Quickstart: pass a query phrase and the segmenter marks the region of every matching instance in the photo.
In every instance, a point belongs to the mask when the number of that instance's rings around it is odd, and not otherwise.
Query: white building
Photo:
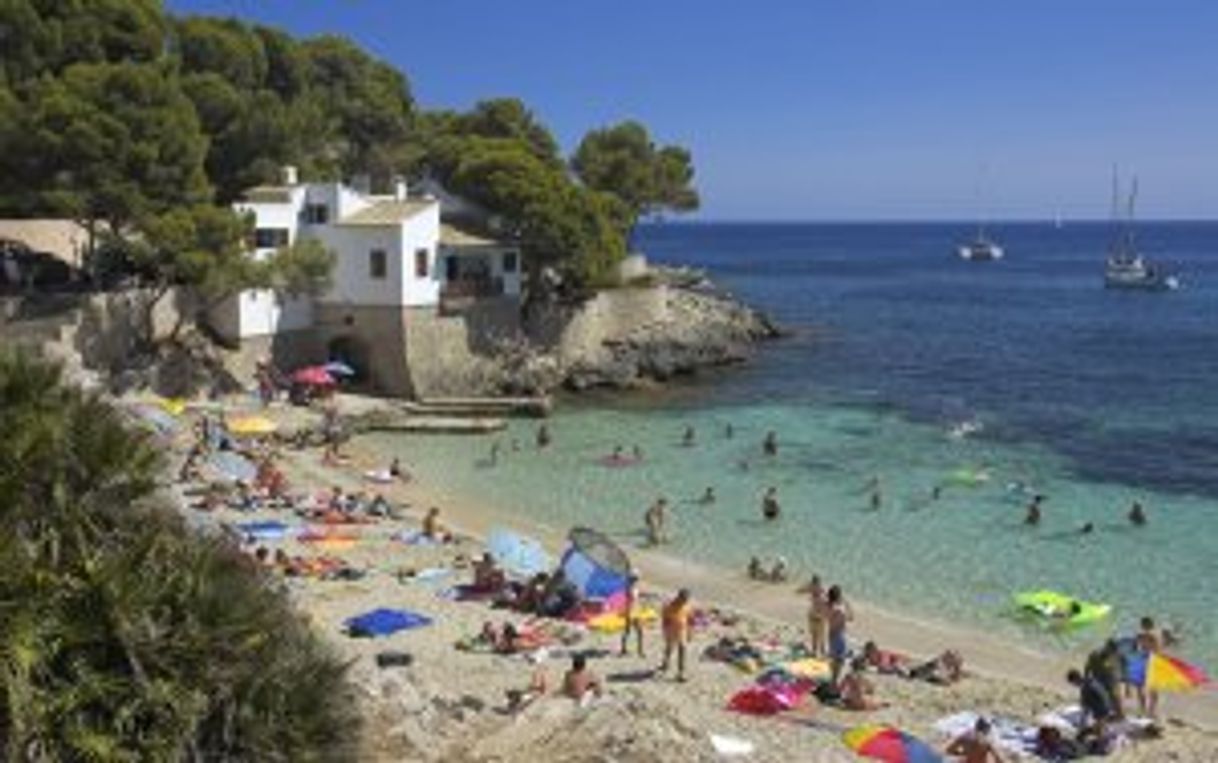
[[[432,196],[409,196],[404,182],[396,182],[393,195],[374,195],[340,183],[299,183],[293,168],[285,168],[283,185],[251,188],[234,209],[253,218],[255,257],[270,257],[277,249],[307,236],[318,240],[336,255],[331,287],[320,296],[295,298],[265,290],[245,290],[212,318],[216,329],[229,340],[260,347],[290,366],[309,353],[315,363],[339,358],[355,366],[372,386],[397,395],[411,392],[406,356],[414,325],[420,335],[427,323],[479,309],[484,303],[498,303],[498,315],[515,315],[521,291],[521,262],[517,247],[481,235],[458,223],[441,223],[442,203]]]

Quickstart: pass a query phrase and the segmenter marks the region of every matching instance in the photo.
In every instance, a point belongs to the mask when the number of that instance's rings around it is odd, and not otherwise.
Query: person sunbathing
[[[957,683],[964,677],[964,661],[959,652],[950,649],[944,651],[941,655],[918,666],[909,671],[909,677],[913,679],[922,680],[938,685],[949,685]]]
[[[859,711],[869,711],[881,709],[887,706],[874,698],[874,687],[866,677],[864,672],[866,664],[863,658],[855,658],[851,664],[851,670],[841,681],[838,688],[843,706],[848,710]]]
[[[999,754],[989,738],[991,727],[989,721],[984,718],[978,718],[972,730],[957,737],[949,743],[945,751],[949,755],[953,756],[962,763],[1003,763],[1003,759]]]
[[[880,649],[875,641],[869,641],[864,644],[862,657],[867,667],[873,669],[881,675],[897,675],[906,678],[909,674],[909,659],[903,655]]]
[[[600,680],[587,666],[586,656],[582,654],[576,654],[572,659],[571,669],[564,675],[562,693],[578,703],[582,704],[588,700],[590,696],[600,697],[604,693]]]
[[[512,714],[517,714],[542,697],[548,692],[548,676],[543,668],[537,667],[531,677],[529,686],[523,690],[517,689],[510,689],[505,692],[508,702],[507,711]]]
[[[495,593],[502,589],[506,582],[506,576],[497,566],[491,554],[487,552],[473,566],[473,580],[472,589],[481,593]]]

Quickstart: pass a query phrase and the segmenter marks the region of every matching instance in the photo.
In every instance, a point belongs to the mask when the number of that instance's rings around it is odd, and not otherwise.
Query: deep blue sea
[[[959,620],[1049,649],[1078,646],[1151,614],[1183,631],[1185,656],[1218,668],[1218,365],[1218,223],[1144,223],[1137,227],[1142,252],[1179,270],[1184,288],[1172,294],[1105,291],[1101,274],[1111,231],[1106,223],[1002,224],[990,230],[1008,253],[1000,263],[967,263],[955,257],[955,246],[973,234],[968,224],[668,224],[643,227],[637,242],[653,261],[704,267],[721,286],[774,316],[793,336],[762,347],[750,365],[707,376],[660,396],[611,397],[568,403],[552,424],[560,447],[542,455],[527,447],[488,472],[485,440],[411,438],[395,442],[420,472],[553,527],[593,523],[636,543],[642,510],[660,494],[675,502],[672,553],[739,572],[751,555],[784,555],[800,577],[815,571],[878,604],[914,615]],[[1012,593],[1044,587],[1115,606],[1108,623],[1067,638],[1028,628],[1008,618]],[[636,469],[607,469],[598,460],[616,444],[642,446],[648,458]],[[770,485],[778,488],[785,515],[777,525],[758,520],[759,497]],[[1033,492],[1046,495],[1041,527],[1023,527],[1024,506]],[[1134,499],[1144,503],[1151,522],[1144,529],[1130,526],[1124,515]],[[779,436],[779,457],[762,457],[759,443],[769,429]],[[869,510],[869,481],[882,485],[882,508]],[[505,437],[531,441],[532,424],[521,421]],[[692,502],[708,485],[720,496],[711,508]],[[698,430],[695,448],[678,444],[685,426]],[[977,430],[964,438],[950,433],[964,421]],[[1096,532],[1077,533],[1089,521]]]

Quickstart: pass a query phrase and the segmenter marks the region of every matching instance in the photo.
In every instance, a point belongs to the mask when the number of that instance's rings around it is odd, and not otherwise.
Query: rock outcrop
[[[545,308],[526,321],[526,340],[499,353],[500,390],[534,394],[560,387],[578,391],[598,387],[635,388],[694,373],[701,369],[747,361],[756,342],[780,336],[780,331],[766,316],[713,287],[699,272],[686,270],[654,271],[651,282],[643,285],[603,291],[579,304]]]

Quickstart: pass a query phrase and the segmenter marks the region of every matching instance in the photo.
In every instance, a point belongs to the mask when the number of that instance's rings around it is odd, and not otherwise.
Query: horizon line
[[[686,218],[671,217],[660,219],[640,220],[639,225],[659,227],[675,225],[734,224],[815,224],[838,225],[861,224],[959,224],[975,227],[979,224],[975,219],[959,218],[902,218],[898,217],[854,218],[802,218],[692,217]],[[1134,224],[1191,223],[1218,224],[1218,218],[1192,217],[1158,217],[1138,219]],[[1052,217],[1042,218],[1010,218],[985,221],[984,226],[1016,224],[1041,224],[1056,225],[1057,219]],[[1063,226],[1070,224],[1114,224],[1122,222],[1102,217],[1086,217],[1064,218],[1060,220]]]

